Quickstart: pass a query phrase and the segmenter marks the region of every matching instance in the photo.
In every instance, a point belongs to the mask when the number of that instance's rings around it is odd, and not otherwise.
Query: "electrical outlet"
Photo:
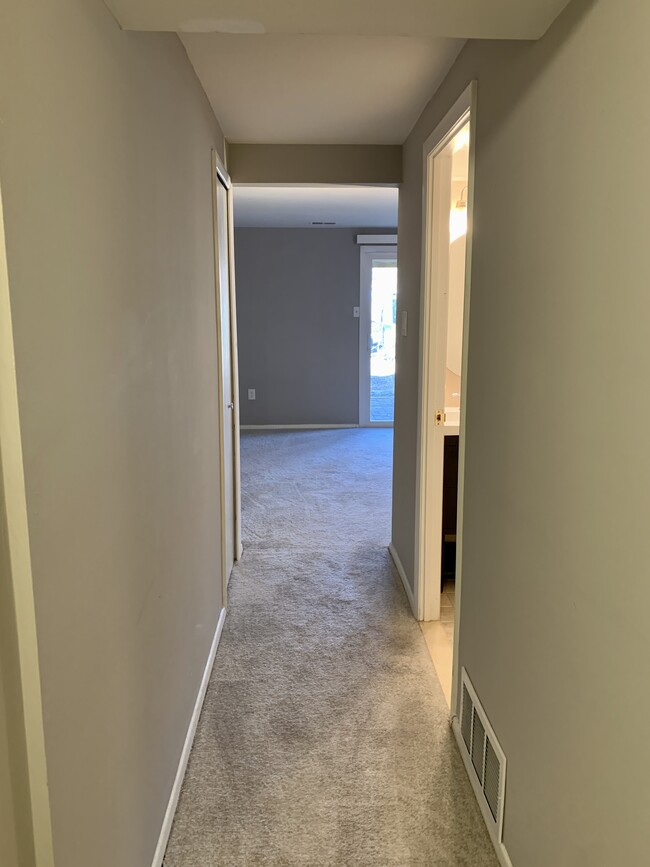
[[[252,401],[257,399],[256,398],[256,390],[254,389],[248,389],[248,400]]]
[[[360,316],[360,307],[357,306],[353,308],[353,314],[354,318],[359,318]]]

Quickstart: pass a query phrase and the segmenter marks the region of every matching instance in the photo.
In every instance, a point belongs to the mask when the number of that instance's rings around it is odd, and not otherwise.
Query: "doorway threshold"
[[[448,581],[444,583],[441,599],[441,620],[423,622],[419,624],[448,706],[451,708],[453,658],[455,603],[455,587],[453,581]]]

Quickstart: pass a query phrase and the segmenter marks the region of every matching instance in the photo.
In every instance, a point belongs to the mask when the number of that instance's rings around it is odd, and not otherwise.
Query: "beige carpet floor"
[[[362,430],[249,434],[242,441],[244,556],[231,578],[229,609],[165,859],[165,867],[201,867],[271,865],[286,867],[493,867],[497,863],[448,724],[448,711],[427,650],[389,557],[392,431]]]

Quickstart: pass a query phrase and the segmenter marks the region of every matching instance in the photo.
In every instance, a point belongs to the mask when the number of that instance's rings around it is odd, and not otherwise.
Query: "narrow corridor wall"
[[[650,264],[646,244],[649,180],[645,167],[650,139],[650,109],[638,90],[650,76],[650,6],[641,0],[575,0],[539,43],[469,42],[406,142],[399,231],[400,309],[409,311],[410,338],[399,342],[395,447],[393,540],[409,576],[413,578],[423,144],[471,80],[478,80],[475,206],[468,374],[464,542],[459,663],[467,669],[508,758],[508,779],[505,806],[505,842],[514,867],[646,864],[650,853],[647,718],[650,711],[647,676],[650,541],[646,527],[650,505],[647,383]],[[612,419],[623,406],[630,424],[613,428]]]
[[[216,319],[211,190],[211,148],[223,153],[223,136],[178,38],[173,34],[122,33],[101,0],[5,0],[0,9],[0,159],[43,700],[56,867],[137,867],[150,866],[220,609],[219,494]]]

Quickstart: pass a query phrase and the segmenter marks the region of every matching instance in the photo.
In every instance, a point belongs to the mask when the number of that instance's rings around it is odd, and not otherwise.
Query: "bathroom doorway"
[[[419,472],[418,576],[417,593],[419,618],[448,704],[453,708],[454,676],[453,669],[459,622],[462,511],[467,339],[469,292],[473,146],[471,108],[473,92],[470,88],[426,143],[424,157],[425,186],[424,279],[423,287]]]

